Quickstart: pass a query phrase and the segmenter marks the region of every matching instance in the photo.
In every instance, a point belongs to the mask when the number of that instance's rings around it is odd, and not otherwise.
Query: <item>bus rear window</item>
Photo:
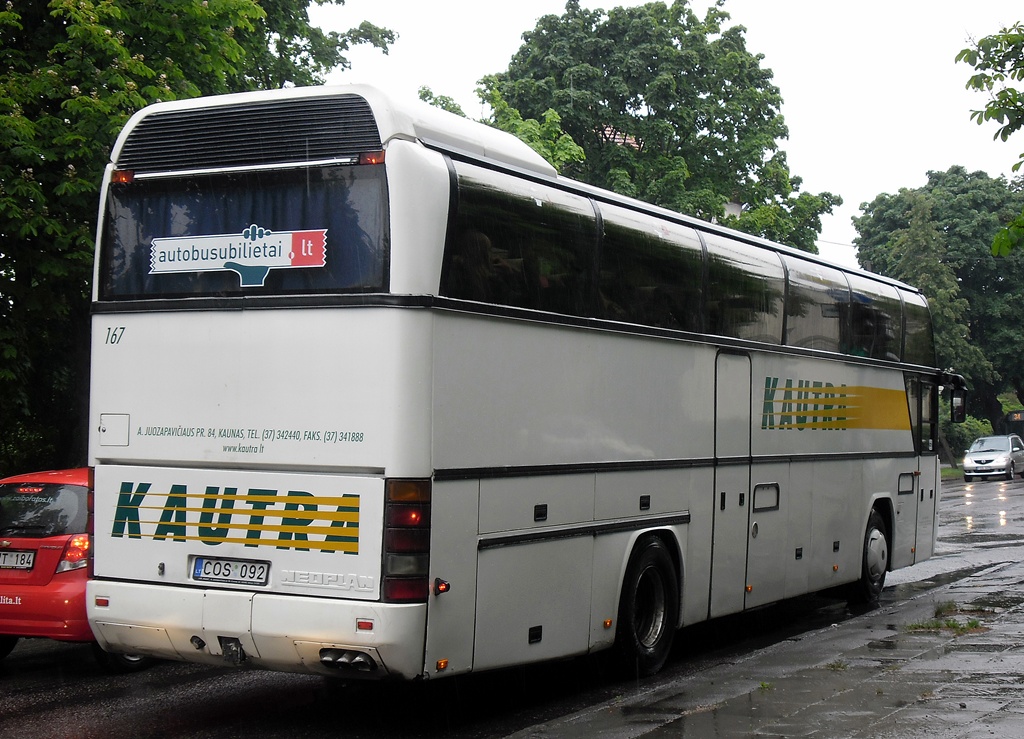
[[[219,296],[386,292],[389,246],[386,180],[384,166],[337,166],[329,167],[206,174],[136,180],[127,184],[111,184],[108,193],[101,249],[100,300],[111,300]]]

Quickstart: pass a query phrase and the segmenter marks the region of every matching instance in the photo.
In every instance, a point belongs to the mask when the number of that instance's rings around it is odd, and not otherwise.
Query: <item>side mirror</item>
[[[966,419],[966,392],[965,388],[953,388],[951,395],[951,421],[954,423],[963,423]]]
[[[951,414],[951,421],[954,423],[963,423],[966,419],[966,397],[967,387],[963,376],[954,373],[944,372],[942,378],[942,384],[950,388]]]

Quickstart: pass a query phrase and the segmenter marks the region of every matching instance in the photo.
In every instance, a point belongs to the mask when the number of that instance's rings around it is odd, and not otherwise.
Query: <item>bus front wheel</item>
[[[873,603],[877,601],[883,589],[889,562],[889,545],[886,524],[877,510],[872,510],[869,516],[865,534],[862,558],[862,569],[860,579],[851,585],[850,601],[860,603]]]
[[[649,536],[639,542],[632,553],[627,567],[619,605],[615,649],[620,666],[630,676],[648,676],[657,673],[665,663],[671,648],[678,619],[679,599],[679,583],[674,562],[665,544],[656,536]]]

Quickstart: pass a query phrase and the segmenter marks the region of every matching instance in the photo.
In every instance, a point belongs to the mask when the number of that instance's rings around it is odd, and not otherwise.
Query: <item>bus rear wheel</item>
[[[14,648],[18,641],[18,637],[14,636],[0,635],[0,659],[2,659],[8,655]]]
[[[619,605],[615,645],[617,660],[623,671],[630,676],[649,676],[658,672],[664,664],[670,652],[678,619],[679,599],[679,583],[674,562],[665,544],[654,535],[641,540],[635,548],[628,563]]]
[[[889,544],[886,524],[877,510],[872,510],[869,516],[865,534],[862,558],[861,578],[851,585],[850,600],[857,603],[873,603],[877,601],[884,587],[884,583],[889,563]]]

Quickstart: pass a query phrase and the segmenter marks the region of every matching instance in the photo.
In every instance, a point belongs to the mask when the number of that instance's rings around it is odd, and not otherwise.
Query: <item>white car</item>
[[[1010,481],[1016,473],[1024,477],[1024,441],[1014,433],[1010,435],[981,437],[974,441],[966,453],[963,461],[964,481],[969,482],[977,477],[998,476]]]

